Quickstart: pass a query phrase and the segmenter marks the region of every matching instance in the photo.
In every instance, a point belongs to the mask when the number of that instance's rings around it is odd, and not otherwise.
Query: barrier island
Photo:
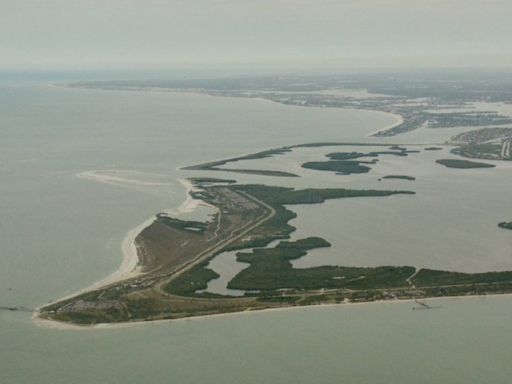
[[[88,326],[97,324],[159,320],[325,303],[342,303],[425,298],[430,297],[512,292],[512,272],[493,272],[473,274],[417,268],[410,265],[367,267],[324,266],[308,268],[293,268],[292,261],[302,257],[312,250],[332,246],[322,237],[311,237],[290,241],[290,234],[296,229],[288,222],[297,216],[289,207],[300,204],[321,204],[330,199],[363,198],[416,198],[414,190],[396,190],[328,188],[298,189],[260,184],[238,184],[236,180],[207,177],[193,177],[188,179],[193,187],[189,192],[191,197],[213,207],[215,212],[207,221],[182,220],[164,213],[157,214],[153,222],[141,231],[135,239],[138,256],[138,273],[131,277],[118,280],[45,306],[38,311],[39,318]],[[210,281],[218,277],[217,273],[207,267],[210,260],[224,251],[237,251],[237,260],[249,265],[228,282],[227,287],[245,292],[244,296],[226,296],[205,291]],[[278,155],[297,147],[348,145],[344,143],[313,143],[261,152],[257,154],[192,166],[188,170],[204,170],[222,166],[228,162]],[[330,157],[345,160],[329,160],[346,162],[369,154],[349,153]],[[401,148],[391,148],[402,152],[406,151]],[[379,156],[388,152],[369,155]],[[406,178],[399,175],[392,178]]]

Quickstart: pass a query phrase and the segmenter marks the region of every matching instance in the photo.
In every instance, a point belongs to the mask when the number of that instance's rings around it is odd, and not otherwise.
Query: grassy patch
[[[208,224],[203,222],[193,221],[185,221],[170,217],[165,214],[157,214],[157,220],[166,225],[170,227],[182,230],[192,231],[193,232],[200,233],[204,232],[207,228]]]

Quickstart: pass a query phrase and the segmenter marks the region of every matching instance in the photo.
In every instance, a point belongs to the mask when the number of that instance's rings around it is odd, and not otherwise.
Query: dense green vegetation
[[[441,160],[436,160],[436,163],[443,165],[450,168],[468,169],[477,168],[492,168],[496,166],[493,164],[484,163],[465,160],[453,159],[439,159]]]
[[[276,211],[272,217],[249,233],[245,241],[236,241],[225,247],[222,251],[246,249],[265,246],[275,239],[285,239],[296,229],[287,222],[296,217],[295,213],[287,209],[284,205],[321,203],[328,199],[358,197],[365,196],[369,197],[388,196],[395,194],[415,194],[409,191],[363,190],[333,189],[312,189],[296,190],[292,188],[268,186],[259,184],[233,185],[228,188],[249,194],[271,206]],[[174,280],[167,286],[166,290],[171,293],[188,296],[195,295],[197,290],[205,289],[209,281],[219,276],[215,272],[207,268],[207,263],[203,263],[188,271]],[[316,238],[312,238],[293,243],[281,242],[276,248],[282,250],[289,248],[294,252],[300,249],[302,253],[309,249],[330,245],[323,240]],[[179,225],[189,224],[192,222],[183,222],[178,220]],[[218,188],[214,186],[207,188]]]
[[[358,174],[363,173],[367,173],[372,169],[367,166],[361,165],[362,162],[356,161],[334,160],[332,161],[317,161],[307,162],[301,165],[303,168],[310,169],[325,171],[332,171],[338,174],[343,175],[347,175],[356,173]]]
[[[217,273],[212,270],[207,268],[208,262],[204,262],[178,276],[177,278],[172,280],[165,288],[166,291],[173,294],[187,296],[194,295],[196,291],[206,289],[209,281],[220,277]]]
[[[375,158],[381,155],[385,155],[406,156],[410,153],[417,153],[417,150],[407,150],[407,148],[396,145],[392,145],[381,143],[369,144],[371,143],[350,143],[328,142],[319,142],[317,143],[309,143],[287,146],[258,152],[251,154],[236,157],[203,163],[182,168],[186,170],[196,170],[219,171],[278,177],[300,177],[293,173],[283,171],[259,169],[231,168],[221,168],[226,164],[239,161],[261,159],[283,154],[290,152],[295,148],[308,148],[330,146],[344,146],[389,147],[390,151],[373,151],[365,153],[359,152],[347,152],[331,153],[327,155],[332,161],[322,162],[311,162],[301,165],[305,168],[320,170],[333,171],[339,174],[364,173],[369,172],[370,168],[361,164],[373,164],[378,160],[366,161],[348,161],[362,157],[370,157]],[[207,182],[209,178],[197,178],[198,182],[202,181]],[[341,160],[346,162],[335,162]]]
[[[474,273],[465,273],[445,271],[426,269],[422,269],[413,277],[412,282],[418,287],[426,287],[450,285],[471,284],[479,284],[512,282],[512,271],[498,272]]]
[[[378,161],[376,158],[383,155],[403,156],[403,157],[407,156],[411,153],[416,153],[420,151],[410,151],[406,148],[395,145],[390,147],[390,150],[386,151],[356,152],[335,152],[325,155],[331,160],[327,161],[313,161],[302,164],[303,168],[326,171],[332,171],[342,175],[368,173],[371,169],[367,164],[374,164]],[[354,160],[361,158],[373,158],[369,161]]]
[[[293,242],[282,242],[273,248],[255,249],[250,253],[237,253],[237,261],[249,263],[250,267],[243,270],[228,283],[228,287],[235,289],[269,291],[287,288],[306,290],[310,289],[335,288],[366,289],[407,286],[406,279],[415,272],[413,267],[394,267],[360,268],[329,266],[301,269],[294,269],[290,261],[302,257],[311,249],[331,246],[325,240],[318,238],[308,238]]]
[[[444,149],[441,147],[427,147],[425,148],[424,149],[424,150],[429,151],[438,151]]]
[[[512,230],[512,222],[500,222],[498,225],[500,228]]]
[[[284,154],[290,152],[295,148],[308,148],[330,146],[346,146],[389,147],[389,144],[379,143],[351,143],[329,142],[319,142],[317,143],[309,143],[287,146],[258,152],[251,154],[225,159],[207,162],[181,168],[185,170],[195,170],[218,171],[252,174],[257,175],[285,177],[298,177],[298,175],[291,173],[282,171],[266,170],[240,169],[234,168],[220,168],[229,163],[247,160],[261,159]],[[377,151],[366,153],[353,152],[348,154],[344,153],[334,153],[327,155],[333,160],[345,160],[354,159],[360,157],[375,157],[386,154],[400,156],[407,156],[408,153],[414,153],[420,151],[410,151],[403,147],[396,145],[392,145],[389,151]],[[352,173],[364,173],[363,168],[351,167],[350,164],[346,164],[343,170],[338,171],[342,173],[348,170],[353,169]],[[199,182],[202,179],[207,182],[209,178],[197,178]]]
[[[333,152],[335,153],[330,153],[326,155],[329,158],[333,160],[349,160],[356,159],[362,157],[366,157],[371,156],[369,153],[357,152]]]
[[[389,151],[382,151],[360,152],[335,152],[325,155],[332,160],[348,160],[355,159],[363,157],[370,157],[374,158],[378,157],[382,155],[389,155],[400,156],[405,157],[412,153],[419,153],[419,150],[407,150],[407,148],[394,145],[389,148]]]
[[[309,237],[307,238],[298,240],[293,242],[287,241],[282,241],[274,248],[281,249],[286,249],[303,250],[305,251],[320,248],[329,247],[332,245],[324,239],[317,237]]]
[[[396,194],[416,194],[412,191],[374,190],[356,190],[339,188],[309,189],[296,190],[293,188],[269,186],[257,184],[249,184],[245,185],[233,186],[238,190],[246,192],[255,197],[271,205],[308,204],[312,204],[321,203],[328,199],[348,198],[357,197],[369,197],[388,196]]]
[[[262,225],[254,229],[248,234],[248,238],[243,241],[238,241],[229,245],[224,248],[225,251],[251,248],[256,247],[264,247],[274,240],[281,239],[285,239],[289,238],[289,234],[295,230],[295,228],[287,223],[298,215],[282,206],[279,205],[274,207],[276,214]]]
[[[503,282],[495,282],[471,284],[453,285],[422,287],[421,289],[422,293],[422,297],[428,298],[429,297],[439,297],[476,295],[499,294],[512,293],[512,281],[505,281]]]
[[[363,157],[370,157],[375,158],[381,155],[407,156],[407,152],[403,151],[383,151],[379,152],[375,151],[376,152],[366,152],[368,153],[360,152],[335,152],[325,155],[332,160],[348,160],[355,159]]]
[[[245,160],[251,160],[267,158],[272,156],[277,155],[283,154],[291,151],[290,147],[281,147],[279,148],[271,149],[258,152],[251,154],[220,160],[208,162],[203,163],[191,166],[184,167],[181,169],[188,170],[211,170],[217,167],[222,166],[228,163],[240,161]]]

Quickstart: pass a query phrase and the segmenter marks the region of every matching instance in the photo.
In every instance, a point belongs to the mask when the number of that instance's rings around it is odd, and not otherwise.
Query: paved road
[[[220,251],[228,245],[238,240],[254,229],[261,225],[274,216],[276,212],[272,207],[260,200],[244,192],[239,191],[235,192],[241,194],[247,198],[264,208],[267,212],[260,218],[255,221],[250,221],[240,228],[241,230],[235,235],[231,235],[226,239],[216,244],[197,255],[196,257],[186,264],[173,271],[171,275],[157,283],[154,287],[164,295],[168,295],[163,288],[164,287],[183,273],[213,256],[216,252]]]

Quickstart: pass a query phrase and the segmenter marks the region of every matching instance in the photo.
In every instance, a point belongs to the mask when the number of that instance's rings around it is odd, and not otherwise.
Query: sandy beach
[[[184,202],[178,207],[177,212],[180,213],[188,213],[194,211],[202,202],[196,199],[193,199],[190,193],[196,190],[193,185],[189,180],[185,179],[178,179],[179,183],[186,189],[186,198]]]
[[[384,112],[382,113],[387,113],[395,117],[397,120],[396,122],[385,127],[381,129],[375,131],[368,134],[367,137],[371,137],[381,132],[383,132],[393,128],[403,123],[404,121],[402,117],[402,116],[388,112]]]
[[[126,279],[135,277],[141,274],[139,263],[137,246],[135,240],[138,235],[143,229],[152,224],[156,217],[153,216],[138,226],[128,231],[125,236],[122,242],[121,247],[123,258],[122,262],[119,268],[105,278],[98,281],[87,287],[60,298],[52,302],[44,305],[49,305],[60,301],[68,299],[80,294]],[[38,318],[39,308],[36,308],[33,318],[35,321],[42,320]]]
[[[149,226],[156,220],[156,216],[153,216],[136,227],[127,232],[121,244],[123,259],[119,268],[105,278],[100,280],[85,288],[60,298],[49,304],[55,303],[95,289],[127,279],[135,277],[142,273],[139,264],[139,253],[136,238],[145,228]],[[180,184],[184,186],[186,190],[186,199],[177,209],[177,213],[187,213],[192,211],[197,208],[201,204],[216,208],[201,201],[192,198],[190,192],[194,190],[193,184],[189,181],[185,179],[179,179]],[[63,329],[76,328],[84,328],[79,326],[69,325],[39,318],[39,309],[38,307],[31,318],[38,325],[43,325],[46,327]],[[105,176],[104,172],[96,171],[81,172],[76,176],[88,179],[109,184],[112,178],[111,176]]]
[[[253,315],[270,312],[309,310],[320,310],[333,307],[346,308],[348,309],[360,306],[375,305],[389,305],[410,303],[414,305],[416,299],[405,299],[401,300],[381,300],[366,302],[348,303],[344,302],[340,303],[319,304],[303,306],[294,306],[273,308],[249,310],[242,311],[207,315],[196,316],[173,319],[167,319],[147,321],[139,321],[119,323],[103,323],[95,325],[89,325],[83,326],[38,318],[34,313],[32,319],[37,326],[49,329],[60,330],[88,331],[109,330],[138,326],[191,321],[196,321],[244,315]],[[490,294],[488,295],[447,296],[443,297],[422,298],[421,300],[425,301],[429,300],[428,304],[430,305],[439,301],[444,302],[451,301],[505,297],[510,297],[512,294]]]
[[[152,216],[139,225],[129,230],[124,237],[121,245],[121,249],[123,257],[121,264],[116,270],[106,277],[98,281],[87,287],[60,298],[50,303],[52,304],[101,287],[107,285],[138,276],[142,273],[139,264],[138,248],[135,239],[144,229],[152,224],[155,220],[157,216]],[[108,173],[113,171],[87,171],[77,174],[77,177],[118,186],[123,186],[112,181],[126,180],[119,177],[114,177]],[[55,323],[50,321],[46,321],[38,317],[39,308],[37,308],[33,315],[33,320],[37,323],[44,321],[50,323]],[[137,180],[130,180],[134,184]]]
[[[218,211],[218,208],[201,200],[195,199],[191,196],[191,192],[198,191],[189,180],[180,178],[178,179],[179,183],[185,187],[186,191],[186,200],[178,207],[177,212],[178,215],[193,212],[198,206],[205,206],[211,208],[216,211]]]

